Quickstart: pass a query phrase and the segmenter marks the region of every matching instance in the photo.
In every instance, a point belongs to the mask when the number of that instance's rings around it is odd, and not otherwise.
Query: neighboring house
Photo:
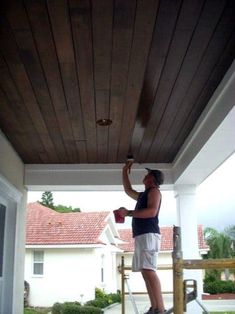
[[[60,213],[36,203],[30,203],[27,208],[27,223],[26,246],[25,273],[25,280],[30,284],[29,304],[33,306],[50,306],[56,302],[73,301],[77,300],[83,302],[94,298],[95,287],[105,288],[106,291],[116,291],[117,283],[116,266],[116,252],[121,250],[116,247],[118,234],[110,212]]]
[[[130,229],[123,229],[117,230],[117,226],[114,222],[112,213],[108,212],[93,212],[59,213],[38,203],[28,204],[27,217],[26,251],[25,270],[25,280],[30,284],[29,303],[32,306],[51,306],[54,302],[75,301],[84,302],[94,298],[95,287],[101,288],[108,292],[115,292],[121,287],[120,274],[117,267],[121,264],[121,256],[125,256],[125,265],[130,266],[134,248],[132,234]],[[172,239],[172,227],[161,227],[162,239],[161,251],[159,255],[159,265],[170,265],[172,261],[171,255],[173,246]],[[146,291],[143,281],[139,273],[135,274],[130,272],[130,285],[133,292],[142,292]],[[160,278],[162,279],[163,291],[172,291],[172,270],[159,271]],[[199,244],[199,253],[202,254],[208,250],[203,240],[203,235],[202,226],[198,226]]]

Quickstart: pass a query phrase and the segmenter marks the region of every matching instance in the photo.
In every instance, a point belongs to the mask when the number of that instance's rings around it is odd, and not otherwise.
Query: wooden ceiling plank
[[[235,51],[235,44],[234,40],[235,36],[235,28],[232,33],[229,32],[230,37],[228,40],[228,32],[221,30],[220,35],[217,32],[215,35],[220,37],[220,40],[224,41],[225,46],[221,44],[219,49],[217,40],[213,40],[208,48],[208,52],[199,68],[198,72],[188,93],[188,99],[189,107],[187,111],[181,113],[181,120],[177,121],[179,125],[177,133],[171,136],[171,140],[167,140],[172,143],[170,148],[171,152],[167,154],[167,149],[164,151],[165,155],[162,155],[162,159],[172,162],[179,149],[189,134],[195,122],[199,117],[203,110],[213,94],[219,83],[230,66],[234,59]],[[191,103],[195,104],[192,107]],[[224,25],[222,21],[221,26]],[[183,128],[179,127],[183,125]],[[231,8],[230,11],[232,13]]]
[[[59,134],[55,119],[54,118],[54,113],[47,87],[41,67],[40,62],[32,36],[30,26],[28,23],[27,17],[23,7],[18,3],[8,10],[8,18],[14,31],[15,37],[19,48],[21,68],[23,72],[27,69],[27,73],[18,73],[22,75],[25,81],[19,81],[20,84],[26,84],[24,90],[22,90],[28,110],[32,111],[32,115],[36,116],[35,109],[37,113],[41,111],[44,116],[45,121],[42,122],[40,119],[33,119],[35,123],[39,122],[37,126],[42,128],[40,132],[48,133],[48,127],[51,132],[51,135],[55,135],[53,139],[58,143],[58,155],[60,152],[60,158],[65,157],[64,161],[68,160],[67,154],[64,154],[63,144],[58,135]],[[22,60],[24,61],[24,65],[22,67]],[[57,160],[56,155],[53,161]],[[40,113],[39,116],[43,117]],[[64,129],[65,125],[63,125]]]
[[[24,62],[30,75],[31,80],[40,108],[44,113],[44,115],[50,116],[50,118],[55,120],[55,124],[57,121],[57,128],[59,125],[58,134],[61,134],[61,139],[63,144],[62,148],[66,149],[65,150],[64,155],[64,159],[71,163],[78,161],[78,157],[74,142],[72,130],[67,107],[63,102],[56,103],[52,100],[48,85],[46,84],[48,83],[45,77],[45,73],[38,53],[36,42],[29,24],[28,25],[29,29],[25,36],[24,40],[21,44],[23,49],[25,44],[25,46],[33,56],[33,62],[29,63],[27,55]],[[28,11],[28,18],[32,20],[30,15],[30,11]],[[47,32],[51,34],[51,30],[47,28]],[[46,40],[48,37],[48,33],[45,33]],[[57,59],[56,53],[53,58]],[[44,60],[45,62],[45,55],[43,55]],[[41,1],[40,4],[44,4]],[[45,27],[48,25],[46,23]],[[29,2],[25,2],[26,4]],[[46,114],[46,110],[48,113]]]
[[[27,75],[19,57],[18,51],[11,33],[5,24],[1,23],[0,37],[1,43],[0,48],[3,55],[8,65],[9,70],[13,79],[24,102],[25,107],[29,114],[42,141],[44,146],[48,153],[53,159],[57,160],[55,155],[53,152],[54,147],[48,135],[47,129],[44,120],[38,107],[38,105],[33,93],[32,88]]]
[[[112,120],[112,124],[109,129],[108,158],[108,163],[117,163],[117,158],[119,141],[118,141],[121,131],[124,101],[128,75],[128,70],[129,62],[132,40],[135,17],[136,1],[117,0],[119,1],[115,1],[114,13],[113,34],[112,63],[110,106],[110,119]]]
[[[18,93],[16,87],[9,74],[9,72],[6,67],[1,67],[0,74],[1,72],[0,79],[0,85],[5,96],[8,101],[8,105],[14,112],[20,124],[22,129],[28,137],[29,141],[29,146],[31,146],[31,149],[36,152],[43,157],[42,161],[46,163],[50,162],[50,157],[44,147],[40,137],[39,137],[25,108],[22,99]]]
[[[86,0],[79,1],[74,0],[70,0],[69,3],[73,36],[77,69],[80,91],[81,103],[84,120],[85,136],[87,147],[87,163],[95,163],[97,158],[97,144],[95,107],[94,90],[93,56],[92,37],[91,12],[90,1]]]
[[[63,1],[52,0],[47,3],[53,32],[58,59],[60,67],[61,77],[63,82],[63,86],[71,124],[76,147],[80,157],[83,161],[83,162],[87,160],[87,154],[85,142],[85,136],[80,97],[79,86],[76,68],[76,61],[75,59],[73,42],[71,30],[70,15],[69,9],[67,1]]]
[[[184,1],[180,11],[178,19],[164,67],[157,90],[154,101],[153,109],[140,148],[138,156],[138,160],[141,162],[148,161],[148,153],[155,136],[158,136],[157,133],[159,126],[167,106],[168,100],[170,96],[181,67],[186,52],[199,17],[200,16],[204,1],[201,0],[193,2],[189,1]]]
[[[225,6],[226,1],[217,0],[210,0],[206,2],[200,17],[200,18],[192,37],[191,42],[188,48],[181,67],[170,96],[167,105],[164,115],[159,125],[159,130],[161,130],[161,136],[156,136],[149,151],[149,158],[153,160],[157,159],[162,161],[161,152],[168,145],[167,138],[169,132],[177,133],[177,129],[174,123],[175,119],[179,116],[181,111],[184,110],[182,102],[193,79],[203,57],[206,52],[208,44],[212,37]],[[184,104],[187,108],[187,103]]]
[[[0,100],[1,104],[0,117],[0,122],[2,131],[6,134],[9,140],[14,146],[14,148],[17,152],[24,162],[32,161],[38,163],[42,163],[43,161],[39,155],[37,149],[34,144],[35,139],[37,139],[37,135],[31,143],[30,139],[31,133],[30,134],[25,130],[25,126],[21,123],[18,117],[15,112],[13,107],[13,111],[9,103],[6,98],[6,96],[0,88]],[[1,75],[2,73],[2,67],[1,70]],[[40,138],[39,141],[40,143]]]
[[[122,163],[131,148],[130,145],[132,134],[134,127],[139,101],[144,79],[145,70],[152,38],[155,22],[158,5],[158,1],[154,0],[150,0],[146,2],[142,1],[137,1],[137,8],[134,29],[134,33],[131,50],[131,55],[129,64],[128,79],[127,87],[125,97],[123,118],[118,154],[118,161]]]
[[[95,96],[96,114],[96,119],[108,119],[110,112],[109,105],[110,107],[110,92],[111,70],[112,44],[113,7],[113,1],[107,0],[102,0],[98,1],[92,1],[92,33],[93,37],[94,69]],[[109,127],[97,127],[97,161],[100,163],[106,163],[108,159],[108,135]]]
[[[135,126],[132,138],[132,151],[134,156],[138,156],[139,148],[143,139],[144,133],[149,121],[151,115],[152,107],[154,103],[154,99],[159,83],[170,44],[175,27],[179,10],[181,6],[181,0],[175,1],[169,0],[165,0],[160,2],[151,46],[146,71],[137,114]]]

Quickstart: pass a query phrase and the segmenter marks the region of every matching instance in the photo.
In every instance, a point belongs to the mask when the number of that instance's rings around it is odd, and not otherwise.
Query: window
[[[33,254],[33,274],[36,275],[43,275],[44,257],[44,251],[34,251]]]
[[[101,283],[104,283],[104,254],[102,254],[101,257]]]

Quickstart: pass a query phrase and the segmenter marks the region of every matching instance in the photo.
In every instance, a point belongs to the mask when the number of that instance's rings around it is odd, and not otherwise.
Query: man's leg
[[[147,269],[143,269],[142,271],[142,275],[145,281],[146,286],[149,296],[152,308],[155,309],[157,309],[163,312],[164,310],[163,298],[162,297],[160,280],[159,280],[158,276],[155,271]]]

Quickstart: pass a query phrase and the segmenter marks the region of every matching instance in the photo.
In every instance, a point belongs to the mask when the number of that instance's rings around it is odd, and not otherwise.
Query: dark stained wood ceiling
[[[1,1],[0,50],[0,127],[22,159],[26,163],[122,163],[128,153],[133,153],[137,162],[158,163],[167,163],[172,162],[233,60],[235,55],[235,1],[211,0],[160,0],[49,0]],[[95,123],[100,119],[112,119],[111,126],[100,126]]]

